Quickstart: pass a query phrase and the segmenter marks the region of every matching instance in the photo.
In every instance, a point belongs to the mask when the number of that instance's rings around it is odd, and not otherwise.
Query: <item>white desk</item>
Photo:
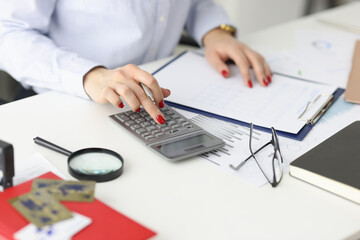
[[[195,158],[176,163],[169,163],[148,149],[109,119],[108,115],[119,112],[119,110],[109,105],[99,105],[88,101],[54,92],[51,92],[5,105],[0,106],[0,138],[14,144],[16,160],[22,159],[36,152],[40,152],[68,177],[66,157],[34,144],[32,139],[38,135],[70,150],[94,146],[105,147],[116,151],[124,157],[125,167],[123,175],[112,182],[96,184],[96,197],[133,219],[158,232],[156,239],[319,239],[341,239],[360,234],[360,206],[286,175],[277,189],[267,186],[260,188],[254,187],[232,176],[201,159]],[[339,31],[319,24],[310,17],[259,32],[243,39],[249,44],[260,44],[275,47],[290,46],[293,29],[319,29],[327,31]],[[326,138],[349,123],[346,122],[334,122],[327,136],[320,136]],[[151,72],[159,63],[142,66]],[[354,120],[359,119],[360,114],[354,116]],[[360,111],[360,106],[355,107]]]

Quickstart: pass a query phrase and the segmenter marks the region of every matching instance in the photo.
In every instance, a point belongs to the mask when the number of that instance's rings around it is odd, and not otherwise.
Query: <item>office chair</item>
[[[3,71],[0,70],[0,104],[1,104],[12,101],[15,99],[15,96],[19,87],[20,84],[7,73]]]

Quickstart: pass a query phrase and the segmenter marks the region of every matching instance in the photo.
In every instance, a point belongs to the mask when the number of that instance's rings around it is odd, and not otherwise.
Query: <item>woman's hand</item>
[[[98,67],[91,70],[84,76],[84,89],[91,99],[98,103],[110,103],[117,107],[123,108],[124,106],[122,99],[127,102],[131,109],[135,112],[140,111],[140,105],[144,108],[156,122],[163,124],[166,120],[161,112],[157,107],[164,108],[164,103],[163,98],[170,96],[170,91],[166,89],[161,88],[155,78],[150,74],[142,70],[133,64],[130,64],[123,67],[112,69],[107,69],[102,67]],[[148,87],[152,93],[155,103],[148,97],[140,85],[142,83]]]
[[[203,41],[205,48],[205,55],[210,64],[220,73],[226,78],[229,76],[229,68],[225,62],[232,59],[239,68],[245,84],[251,88],[252,84],[250,72],[250,67],[252,67],[259,83],[263,86],[267,86],[271,81],[272,74],[270,69],[264,58],[262,56],[245,45],[236,40],[231,34],[219,28],[210,31],[203,37]]]

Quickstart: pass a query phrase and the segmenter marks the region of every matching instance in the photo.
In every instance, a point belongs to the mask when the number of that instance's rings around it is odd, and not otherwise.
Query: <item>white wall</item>
[[[224,7],[237,28],[240,36],[246,34],[274,25],[304,16],[306,5],[308,1],[312,4],[311,13],[324,10],[327,6],[328,0],[216,0],[215,1]],[[337,4],[342,4],[354,1],[360,1],[358,0],[336,0]]]
[[[235,26],[237,27],[239,36],[264,28],[274,25],[297,18],[303,15],[305,11],[306,0],[216,0],[214,1],[223,6],[229,15]]]

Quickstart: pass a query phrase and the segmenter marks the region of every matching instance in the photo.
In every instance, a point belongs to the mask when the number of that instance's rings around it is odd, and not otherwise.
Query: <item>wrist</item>
[[[87,72],[83,77],[83,79],[84,83],[87,79],[92,77],[92,76],[97,74],[101,71],[105,69],[107,69],[103,66],[98,66],[94,67]]]
[[[220,28],[221,27],[216,27],[218,28],[215,28],[206,33],[202,39],[202,43],[205,47],[211,43],[213,41],[220,38],[234,38],[234,35],[230,32]]]
[[[91,91],[92,87],[91,87],[96,81],[97,80],[101,78],[101,75],[103,71],[107,70],[105,67],[101,66],[96,66],[88,71],[83,77],[83,86],[85,91],[90,98],[91,98]]]

